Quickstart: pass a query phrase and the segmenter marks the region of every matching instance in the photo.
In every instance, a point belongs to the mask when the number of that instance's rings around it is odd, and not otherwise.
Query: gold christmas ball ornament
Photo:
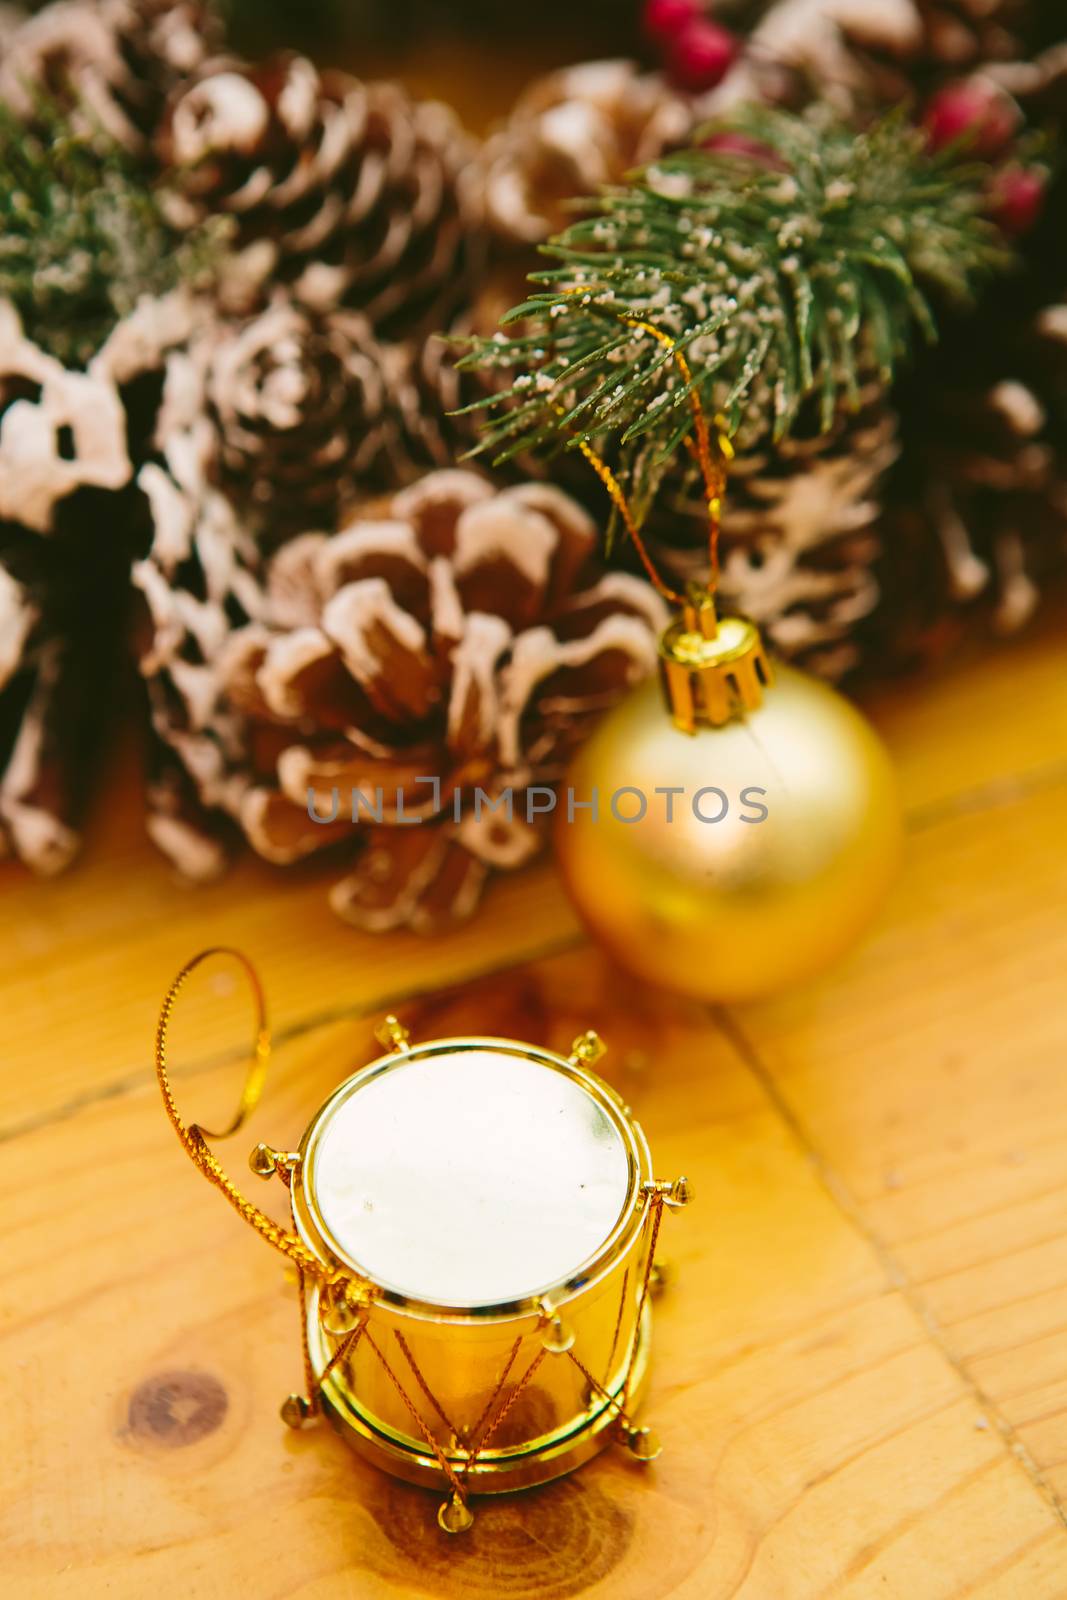
[[[556,814],[556,846],[564,878],[583,921],[623,967],[669,989],[709,1001],[745,1001],[774,993],[819,974],[844,952],[872,920],[896,872],[901,838],[900,808],[889,755],[863,716],[832,688],[792,668],[768,663],[756,626],[735,616],[717,619],[711,594],[694,591],[660,643],[661,683],[649,682],[607,716],[573,761]]]

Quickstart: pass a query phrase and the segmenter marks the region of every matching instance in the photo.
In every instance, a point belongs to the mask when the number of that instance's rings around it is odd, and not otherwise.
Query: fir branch
[[[667,159],[587,205],[588,214],[544,248],[556,264],[531,277],[541,288],[503,319],[504,331],[475,343],[460,365],[487,371],[498,392],[466,409],[487,413],[482,443],[475,450],[502,460],[531,449],[560,451],[586,440],[613,458],[639,508],[646,504],[666,466],[683,445],[691,425],[687,390],[676,365],[657,340],[624,324],[621,316],[653,322],[684,350],[705,409],[723,416],[728,431],[781,437],[790,431],[804,402],[814,395],[823,429],[829,429],[840,407],[856,403],[862,371],[876,369],[887,384],[920,335],[935,336],[933,297],[964,301],[1012,261],[1000,234],[981,214],[987,169],[926,151],[923,135],[897,114],[861,133],[819,111],[802,116],[752,106],[719,126],[755,142],[751,157],[702,148]]]
[[[221,229],[212,226],[179,236],[168,224],[143,169],[102,132],[91,136],[75,130],[61,109],[42,99],[32,128],[0,105],[0,296],[15,304],[28,337],[69,366],[84,367],[115,326],[132,311],[143,296],[161,294],[202,277],[223,245]]]

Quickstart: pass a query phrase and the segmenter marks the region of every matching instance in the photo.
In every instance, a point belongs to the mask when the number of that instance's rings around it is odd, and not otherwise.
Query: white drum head
[[[381,1070],[326,1111],[309,1145],[309,1199],[323,1225],[331,1248],[379,1286],[409,1298],[471,1310],[532,1297],[568,1280],[606,1244],[631,1200],[632,1161],[620,1127],[602,1103],[580,1081],[503,1043],[440,1048]]]

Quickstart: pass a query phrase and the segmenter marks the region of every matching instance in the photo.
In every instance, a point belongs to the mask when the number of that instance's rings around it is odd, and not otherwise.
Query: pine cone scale
[[[172,105],[160,136],[161,155],[177,187],[176,216],[188,222],[209,210],[232,215],[236,222],[244,272],[233,274],[228,292],[236,309],[253,310],[257,284],[269,273],[310,310],[328,313],[340,304],[365,312],[378,333],[391,337],[428,329],[468,295],[478,229],[477,200],[462,177],[469,151],[457,123],[441,108],[417,107],[392,85],[364,86],[337,73],[321,74],[302,57],[286,56],[254,68],[235,61],[212,62]]]
[[[145,666],[177,702],[156,723],[185,761],[198,762],[200,793],[230,811],[260,854],[277,863],[340,847],[357,856],[353,871],[332,897],[343,915],[366,926],[428,926],[471,911],[489,873],[527,861],[544,835],[517,819],[469,817],[478,790],[498,795],[512,788],[514,809],[537,772],[558,772],[578,728],[654,666],[654,629],[664,620],[660,601],[637,579],[587,586],[577,607],[569,590],[594,564],[593,526],[573,502],[541,487],[497,493],[475,474],[448,471],[431,475],[331,537],[309,535],[279,549],[264,572],[251,621],[237,626],[202,669],[215,694],[196,703],[200,732],[217,754],[189,742],[188,669],[176,636],[156,645]],[[200,605],[219,616],[241,561],[217,562]],[[352,790],[364,796],[357,822],[352,819]],[[381,790],[381,823],[369,819]],[[557,618],[569,640],[554,643]]]

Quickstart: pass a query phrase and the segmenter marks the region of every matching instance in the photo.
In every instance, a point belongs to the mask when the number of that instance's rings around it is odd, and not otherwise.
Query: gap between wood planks
[[[900,1292],[922,1324],[933,1343],[1000,1434],[1006,1448],[1067,1530],[1067,1508],[997,1403],[982,1387],[957,1355],[939,1321],[892,1248],[868,1220],[852,1192],[814,1140],[800,1116],[736,1018],[728,1009],[715,1007],[709,1010],[805,1157],[820,1184],[847,1222],[859,1233],[877,1257],[891,1287]]]
[[[339,1005],[316,1012],[271,1031],[274,1049],[329,1025],[347,1021],[356,1022],[383,1012],[393,1011],[445,988],[457,988],[580,948],[588,942],[585,934],[567,934],[501,960],[478,965],[446,984],[428,985],[417,983],[347,1005]],[[142,1088],[153,1077],[150,1064],[129,1070],[118,1077],[71,1098],[37,1116],[29,1116],[0,1130],[0,1146],[70,1119],[91,1108]],[[182,1081],[247,1058],[248,1050],[236,1048],[198,1057],[170,1070],[172,1078]],[[146,1061],[150,1059],[155,1020],[154,1011],[146,1028]],[[161,981],[159,999],[164,993]]]
[[[1045,793],[1067,784],[1067,761],[1059,760],[1036,767],[1023,775],[1005,775],[930,803],[905,811],[905,830],[910,834],[916,834],[966,815],[973,815],[1020,802],[1034,795]]]
[[[707,1007],[709,1016],[729,1041],[833,1204],[874,1254],[890,1286],[901,1293],[930,1340],[998,1434],[1006,1450],[1066,1530],[1067,1508],[1007,1417],[962,1361],[918,1286],[914,1284],[892,1247],[869,1221],[850,1189],[813,1137],[804,1120],[761,1057],[739,1019],[727,1008]],[[1020,803],[1033,794],[1067,785],[1067,763],[1057,760],[1018,778],[1010,776],[969,788],[935,803],[906,811],[905,827],[912,835],[950,822],[957,818]],[[441,985],[416,983],[351,1005],[330,1007],[290,1023],[276,1033],[275,1042],[280,1045],[337,1022],[354,1021],[403,1006],[438,991]],[[29,1117],[0,1133],[0,1145],[78,1116],[81,1112],[143,1088],[148,1080],[147,1064],[74,1098],[38,1117]],[[549,940],[537,948],[478,965],[444,987],[458,987],[582,948],[589,940],[577,932]],[[245,1052],[236,1049],[198,1058],[182,1067],[180,1076],[188,1078],[241,1058]]]
[[[274,1045],[284,1044],[333,1023],[358,1020],[405,1005],[437,992],[439,987],[454,988],[578,949],[589,941],[581,932],[552,939],[531,950],[476,966],[443,986],[416,983],[347,1006],[342,1005],[315,1012],[274,1032]],[[964,789],[938,802],[905,810],[905,832],[913,835],[966,816],[1017,804],[1033,794],[1067,785],[1067,762],[1055,760],[1018,777],[1009,776]],[[93,1107],[136,1091],[145,1084],[147,1068],[138,1066],[37,1116],[29,1116],[0,1130],[0,1146],[68,1120]],[[237,1049],[199,1057],[177,1069],[174,1076],[187,1078],[243,1058],[244,1052]],[[150,1048],[146,1027],[146,1058]]]

